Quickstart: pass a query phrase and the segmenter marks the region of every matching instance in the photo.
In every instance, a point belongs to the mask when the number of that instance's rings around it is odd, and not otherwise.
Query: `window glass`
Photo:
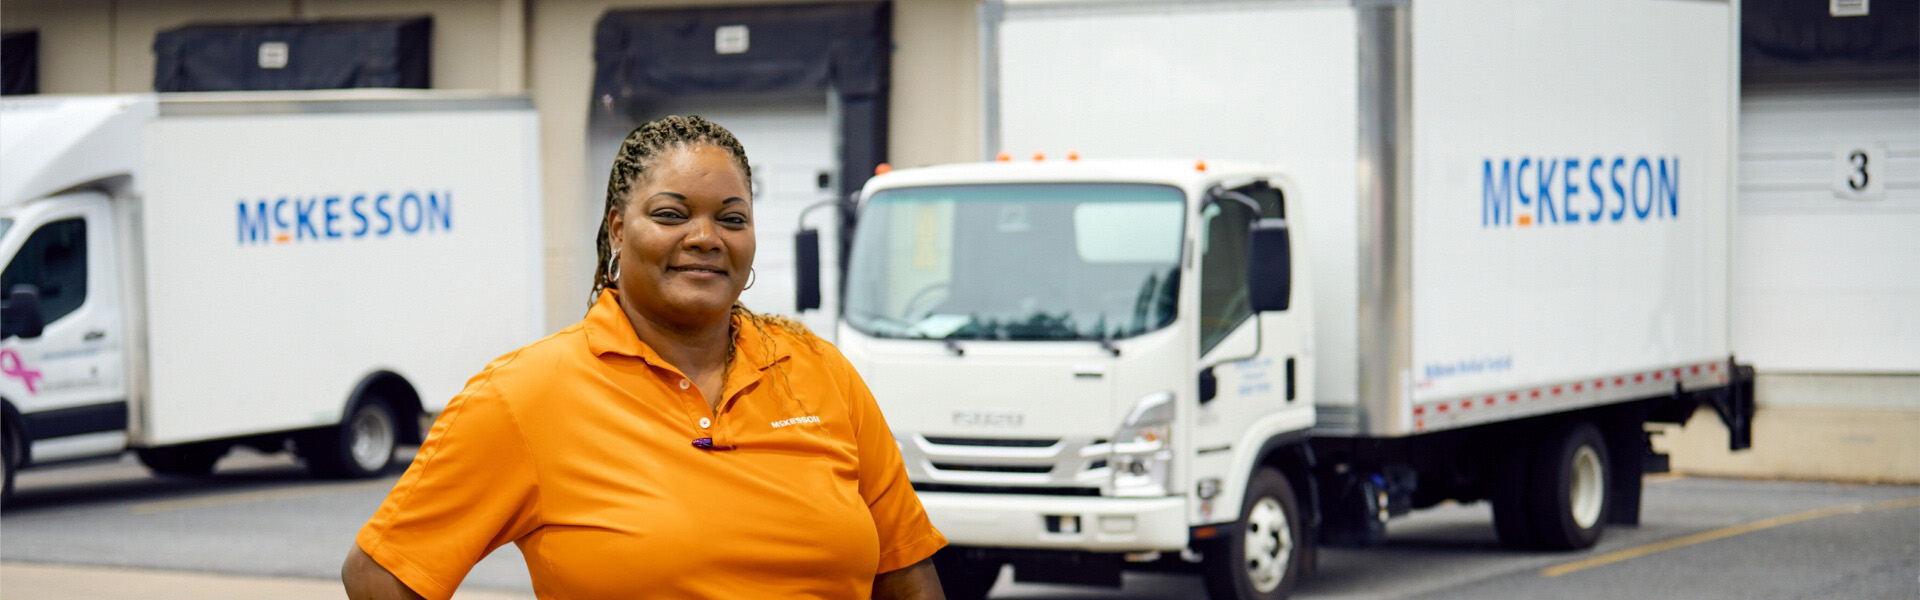
[[[1201,237],[1198,251],[1200,264],[1199,333],[1200,351],[1203,355],[1217,345],[1241,323],[1251,316],[1250,291],[1247,284],[1249,233],[1252,223],[1259,216],[1243,203],[1231,200],[1223,200],[1208,204],[1201,214]],[[1280,215],[1282,210],[1279,192],[1261,182],[1233,190],[1251,197],[1262,206],[1262,213],[1269,216]]]
[[[844,314],[852,327],[877,337],[1021,340],[1082,340],[1124,338],[1170,325],[1176,306],[1185,199],[1180,189],[1162,185],[1062,183],[1058,184],[989,184],[898,188],[875,193],[863,209],[850,257]]]
[[[38,287],[44,322],[50,323],[73,312],[83,303],[87,292],[87,253],[85,221],[75,218],[50,223],[33,232],[0,276],[0,293],[9,293],[15,285],[32,285]]]

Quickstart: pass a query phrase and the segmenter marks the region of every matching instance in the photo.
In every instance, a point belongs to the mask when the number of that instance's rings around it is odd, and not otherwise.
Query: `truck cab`
[[[938,558],[949,596],[983,597],[1002,564],[1012,564],[1019,580],[1116,585],[1124,567],[1196,567],[1202,557],[1249,586],[1271,591],[1292,580],[1308,550],[1306,432],[1314,426],[1311,289],[1293,267],[1308,260],[1290,241],[1289,178],[1261,165],[1165,161],[1073,161],[963,164],[895,171],[872,178],[858,198],[858,225],[847,261],[837,343],[876,394],[899,445],[910,477],[932,520],[953,544]],[[1249,495],[1248,482],[1258,479],[1269,487]]]

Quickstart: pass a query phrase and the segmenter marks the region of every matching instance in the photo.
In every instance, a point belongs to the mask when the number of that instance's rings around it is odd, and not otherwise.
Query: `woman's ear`
[[[624,211],[619,206],[609,209],[606,219],[607,224],[609,248],[619,248],[624,242]]]

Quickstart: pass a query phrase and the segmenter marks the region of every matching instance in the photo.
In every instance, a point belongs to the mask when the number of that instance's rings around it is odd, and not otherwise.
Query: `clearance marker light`
[[[1077,161],[1080,157],[1077,151],[1069,151],[1067,155],[1067,161]]]
[[[1011,159],[1010,154],[1004,151],[1002,151],[997,154],[996,159],[999,162],[1009,162]]]
[[[1033,160],[1037,162],[1043,161],[1045,160],[1045,156],[1044,152],[1040,151],[1035,151],[1033,155]]]
[[[1203,172],[1207,170],[1207,165],[1205,159],[1200,159],[1196,161],[1195,170]]]
[[[888,173],[892,170],[889,163],[882,162],[877,165],[874,170],[874,175],[883,175]]]

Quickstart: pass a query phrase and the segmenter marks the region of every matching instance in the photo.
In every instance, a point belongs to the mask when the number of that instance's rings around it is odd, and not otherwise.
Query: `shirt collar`
[[[584,320],[588,348],[595,355],[615,354],[639,358],[651,365],[672,369],[654,350],[639,338],[619,303],[614,289],[603,289]],[[771,335],[764,336],[753,324],[744,322],[742,317],[736,314],[732,317],[735,321],[735,333],[736,359],[743,365],[752,365],[757,372],[791,356],[782,342],[770,339]]]

